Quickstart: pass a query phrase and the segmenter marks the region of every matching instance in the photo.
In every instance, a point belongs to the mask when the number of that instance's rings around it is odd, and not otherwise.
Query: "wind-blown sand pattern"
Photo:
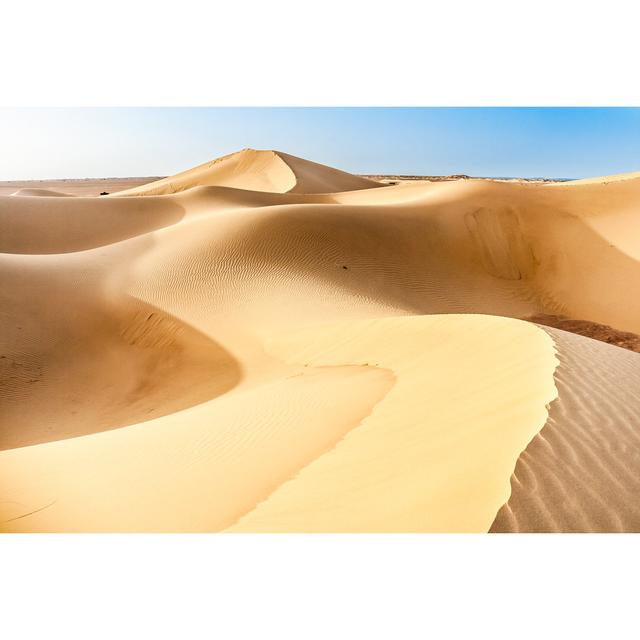
[[[638,354],[517,319],[546,316],[600,323],[626,336],[640,332],[639,176],[635,175],[559,184],[485,180],[415,181],[389,186],[278,152],[246,150],[168,178],[101,197],[69,196],[35,189],[0,198],[0,261],[1,331],[0,528],[5,531],[343,531],[634,530],[638,528],[639,439]]]
[[[547,424],[533,440],[520,457],[513,476],[511,498],[498,514],[490,530],[496,532],[520,531],[525,532],[591,532],[640,531],[640,405],[638,393],[640,389],[640,354],[604,344],[555,329],[545,329],[555,341],[559,351],[560,365],[555,373],[559,397],[552,403]]]

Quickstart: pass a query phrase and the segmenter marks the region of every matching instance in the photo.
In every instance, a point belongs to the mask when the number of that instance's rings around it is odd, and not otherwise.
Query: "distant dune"
[[[149,177],[145,178],[94,178],[76,179],[0,181],[0,196],[7,195],[56,196],[95,196],[117,192],[151,182],[158,179],[157,177]]]
[[[0,376],[0,529],[4,531],[389,531],[442,532],[519,531],[640,531],[640,515],[635,498],[640,488],[640,354],[633,351],[640,328],[640,174],[562,183],[456,179],[385,184],[278,152],[248,149],[158,181],[102,189],[90,197],[59,187],[18,186],[0,197]]]
[[[246,149],[241,152],[231,154],[175,175],[135,188],[120,192],[118,196],[143,195],[165,195],[187,190],[195,186],[223,186],[249,190],[282,193],[328,193],[372,188],[380,185],[374,181],[347,173],[280,152]]]
[[[46,197],[66,197],[72,194],[70,194],[61,192],[49,189],[29,188],[22,188],[11,194],[11,195],[18,196]]]

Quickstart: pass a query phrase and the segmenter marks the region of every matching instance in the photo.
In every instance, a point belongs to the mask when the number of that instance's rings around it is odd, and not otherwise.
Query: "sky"
[[[0,108],[0,180],[106,177],[165,176],[247,147],[279,150],[354,173],[428,175],[465,174],[475,176],[580,178],[640,171],[640,108],[399,108],[395,107],[315,108],[146,108]]]

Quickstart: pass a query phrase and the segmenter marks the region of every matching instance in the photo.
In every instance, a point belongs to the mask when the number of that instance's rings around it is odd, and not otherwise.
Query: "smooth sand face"
[[[547,418],[546,406],[556,395],[551,373],[555,362],[552,342],[532,325],[503,318],[453,315],[392,318],[351,322],[293,330],[266,341],[268,351],[286,356],[286,361],[312,367],[358,362],[392,371],[396,382],[371,413],[328,453],[308,465],[238,522],[230,531],[432,531],[487,531],[498,509],[510,495],[507,480],[519,455]]]
[[[529,444],[560,423],[552,411],[575,386],[562,370],[564,342],[534,324],[512,319],[544,314],[599,322],[624,331],[640,331],[640,282],[633,210],[640,190],[639,179],[556,185],[483,181],[420,182],[387,186],[281,153],[247,150],[124,193],[98,198],[32,193],[0,198],[0,292],[2,307],[0,470],[0,527],[11,531],[488,531],[505,502],[517,513],[518,529],[526,529],[540,503],[519,499],[511,477]],[[632,452],[626,476],[605,456],[592,490],[602,496],[619,482],[632,489],[639,470]],[[589,338],[577,337],[582,367],[601,365]],[[575,529],[556,508],[553,527]],[[611,420],[627,430],[628,414],[612,412]],[[635,526],[633,518],[618,517],[615,530]],[[572,453],[570,448],[557,454],[560,465]],[[508,529],[501,514],[493,529]],[[578,433],[569,420],[562,428]]]

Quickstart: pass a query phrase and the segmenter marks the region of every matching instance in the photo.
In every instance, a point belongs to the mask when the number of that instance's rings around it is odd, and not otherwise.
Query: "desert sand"
[[[0,195],[35,196],[98,196],[102,194],[108,194],[140,186],[158,179],[157,177],[139,178],[60,179],[44,180],[14,181],[0,181]]]
[[[640,486],[640,354],[587,337],[605,330],[569,334],[562,328],[604,327],[613,344],[632,345],[640,329],[640,174],[562,183],[488,180],[402,181],[392,186],[275,151],[244,150],[173,176],[94,197],[59,188],[24,186],[0,197],[0,294],[2,298],[0,369],[0,530],[10,532],[104,531],[361,532],[640,531],[640,513],[635,500]]]

